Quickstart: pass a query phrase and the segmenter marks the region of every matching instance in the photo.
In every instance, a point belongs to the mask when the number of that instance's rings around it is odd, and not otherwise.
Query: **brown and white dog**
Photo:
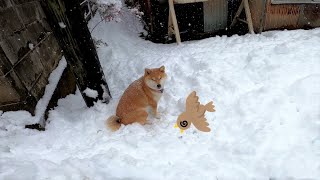
[[[160,118],[160,117],[157,111],[158,102],[162,95],[164,88],[164,84],[167,77],[164,65],[159,68],[149,69],[145,69],[144,76],[133,82],[124,92],[119,102],[116,110],[116,114],[108,118],[106,123],[109,128],[113,131],[118,130],[121,126],[121,124],[127,125],[132,123],[137,122],[141,124],[145,124],[148,116],[147,109],[149,107],[151,107],[153,113],[156,118]]]

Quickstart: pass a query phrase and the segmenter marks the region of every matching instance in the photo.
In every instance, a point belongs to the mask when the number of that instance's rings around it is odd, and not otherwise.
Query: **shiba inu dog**
[[[127,125],[132,123],[137,122],[141,124],[145,124],[148,116],[147,109],[149,107],[151,107],[153,113],[156,118],[160,118],[157,110],[158,102],[160,99],[164,90],[164,86],[167,76],[165,72],[165,67],[161,66],[160,68],[149,69],[145,69],[145,72],[143,76],[129,85],[129,86],[124,92],[119,102],[116,110],[116,114],[108,118],[106,123],[108,128],[114,131],[118,130],[121,126],[121,124]]]

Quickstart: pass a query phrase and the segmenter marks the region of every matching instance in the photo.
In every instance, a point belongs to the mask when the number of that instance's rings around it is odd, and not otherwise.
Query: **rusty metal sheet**
[[[277,29],[285,29],[283,28],[290,29],[294,29],[298,28],[298,23],[300,12],[300,7],[297,5],[290,4],[282,5],[272,5],[269,0],[269,2],[266,8],[266,14],[265,21],[264,30]]]
[[[320,27],[320,4],[305,4],[303,7],[303,15],[300,16],[299,21],[299,27],[305,28],[309,28]]]

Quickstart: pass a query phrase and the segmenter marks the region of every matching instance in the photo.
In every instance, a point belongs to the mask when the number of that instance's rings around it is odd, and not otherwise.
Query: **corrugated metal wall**
[[[209,1],[203,3],[204,19],[204,32],[215,32],[219,30],[224,29],[227,27],[228,17],[228,1],[226,0],[207,0]]]
[[[271,0],[271,3],[274,4],[285,4],[300,3],[320,3],[320,0]]]

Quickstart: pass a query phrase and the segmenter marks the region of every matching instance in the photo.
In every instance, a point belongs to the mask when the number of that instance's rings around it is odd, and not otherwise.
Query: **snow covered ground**
[[[100,39],[109,45],[99,45],[98,52],[113,98],[109,105],[98,103],[93,107],[87,108],[78,92],[59,101],[58,107],[50,112],[46,132],[24,129],[24,125],[38,120],[25,111],[0,113],[0,179],[28,180],[43,179],[69,180],[74,179],[96,180],[115,179],[220,179],[320,179],[320,29],[308,30],[266,32],[260,35],[252,35],[210,38],[198,41],[186,42],[179,46],[175,44],[155,44],[137,37],[142,30],[141,26],[132,14],[124,11],[119,23],[114,22],[102,23],[93,30],[93,37]],[[150,123],[144,126],[136,124],[121,127],[119,131],[112,133],[103,126],[106,118],[115,113],[116,105],[125,88],[133,81],[142,75],[145,67],[158,67],[164,64],[169,77],[160,104],[161,120],[149,117]],[[173,127],[177,117],[183,111],[186,96],[195,89],[203,104],[213,99],[217,111],[206,115],[212,131],[208,133],[199,132],[193,126],[182,135]],[[90,23],[91,28],[99,21],[99,17],[95,17]]]

